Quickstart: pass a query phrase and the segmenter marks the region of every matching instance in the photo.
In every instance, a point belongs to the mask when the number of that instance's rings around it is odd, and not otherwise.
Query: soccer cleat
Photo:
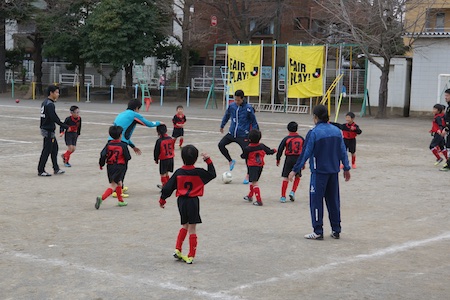
[[[122,192],[122,198],[127,198],[130,196],[127,194],[123,194]],[[117,194],[118,193],[114,192],[112,193],[112,197],[117,198]]]
[[[280,197],[280,201],[281,203],[285,203],[286,201],[286,197]]]
[[[63,164],[65,165],[63,166],[67,167],[71,167],[71,164],[67,162]]]
[[[321,240],[323,240],[323,235],[321,234],[316,234],[314,231],[313,233],[307,234],[303,237],[306,239]]]
[[[128,191],[128,187],[124,186],[122,188],[122,193],[126,193]]]
[[[97,196],[95,206],[96,210],[97,208],[97,211],[102,203],[102,198],[101,196]]]
[[[450,167],[446,164],[439,170],[442,171],[450,171]]]
[[[184,261],[188,264],[192,264],[193,262],[194,257],[193,259],[193,257],[183,256],[182,255],[183,262]]]
[[[243,181],[243,184],[249,184],[249,181],[246,177]]]
[[[67,162],[65,157],[63,153],[61,156],[64,164],[65,163]]]
[[[157,186],[156,184],[157,188],[162,189],[163,188],[162,184],[157,184]]]
[[[339,239],[340,237],[340,233],[338,232],[332,231],[330,235],[331,237],[335,239]]]
[[[127,206],[129,204],[127,202],[123,201],[119,201],[118,204],[119,207]]]
[[[253,200],[253,198],[248,196],[249,195],[245,196],[244,195],[243,199],[248,202],[252,202]]]
[[[229,163],[229,169],[231,172],[234,168],[236,162],[237,161],[233,160]]]
[[[173,257],[176,259],[181,260],[183,259],[183,255],[180,250],[176,249],[175,250],[173,254]]]
[[[290,201],[294,202],[295,200],[295,194],[292,190],[289,194],[289,197]]]
[[[60,169],[59,170],[55,170],[54,173],[56,175],[60,175],[65,173],[65,171]]]
[[[252,203],[254,204],[252,205],[257,206],[263,206],[263,203],[260,201],[256,201]]]
[[[45,172],[39,173],[38,172],[38,176],[44,177],[53,176],[51,174],[44,171]]]
[[[352,169],[356,169],[356,164],[352,164]]]
[[[434,164],[436,166],[440,164],[443,160],[443,158],[439,158],[439,160],[438,158]]]

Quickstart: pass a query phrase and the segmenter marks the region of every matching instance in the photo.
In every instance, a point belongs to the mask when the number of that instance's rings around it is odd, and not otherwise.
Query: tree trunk
[[[6,50],[5,39],[5,20],[4,18],[0,18],[0,93],[2,93],[6,92],[7,86],[5,78],[5,74],[6,70],[5,65]]]
[[[193,0],[185,0],[183,8],[182,36],[181,63],[180,85],[183,89],[189,85],[189,65],[190,47],[191,41],[190,37],[192,24],[191,23],[191,14],[190,9],[193,4]]]
[[[388,92],[389,70],[390,63],[390,59],[386,58],[384,58],[383,68],[381,70],[380,83],[379,92],[379,96],[378,111],[376,117],[377,118],[386,118],[387,114],[387,108]]]
[[[133,96],[133,62],[131,62],[125,66],[125,71],[126,87],[126,96],[132,98]]]
[[[34,63],[34,74],[36,82],[36,91],[38,95],[42,96],[43,94],[43,87],[42,78],[43,74],[42,69],[42,48],[44,40],[41,38],[39,33],[36,33],[33,40],[31,37],[32,43],[33,41],[34,50],[32,54],[32,56]]]
[[[85,65],[84,60],[79,66],[79,73],[81,74],[80,85],[80,96],[84,98],[85,96],[86,98],[85,80]]]

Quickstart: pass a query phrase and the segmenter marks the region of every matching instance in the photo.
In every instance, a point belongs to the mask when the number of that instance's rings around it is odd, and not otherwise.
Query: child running
[[[346,148],[351,154],[352,160],[352,169],[356,169],[356,136],[362,133],[362,132],[358,125],[354,121],[356,115],[352,112],[348,112],[345,117],[346,123],[342,124],[331,122],[331,124],[336,126],[342,130],[343,137]],[[343,168],[343,165],[340,165],[341,169]]]
[[[180,138],[179,143],[179,147],[182,148],[182,146],[184,139],[184,125],[186,121],[186,116],[185,118],[183,106],[179,105],[176,109],[177,110],[177,114],[175,114],[172,120],[174,127],[172,135],[176,143],[177,138]]]
[[[445,147],[445,140],[442,134],[446,125],[446,123],[444,119],[444,115],[443,110],[446,108],[440,104],[435,104],[433,107],[433,112],[434,116],[431,130],[429,131],[433,137],[429,147],[431,151],[435,155],[436,159],[435,165],[439,165],[444,159],[447,160],[448,157],[447,150]],[[441,153],[442,153],[445,158],[441,158]]]
[[[175,250],[173,256],[179,260],[183,260],[188,264],[192,264],[196,254],[197,245],[196,224],[201,223],[199,197],[203,195],[204,185],[216,177],[216,172],[213,164],[208,154],[204,153],[201,154],[207,165],[207,170],[200,168],[196,168],[194,165],[198,157],[198,149],[192,145],[187,145],[181,151],[181,155],[184,165],[175,172],[166,184],[162,187],[161,196],[159,202],[161,208],[165,207],[166,199],[171,196],[174,190],[177,190],[176,194],[178,198],[177,202],[180,215],[182,228],[179,231],[177,238]],[[189,245],[190,249],[187,256],[182,254],[182,245],[189,232]]]
[[[280,202],[285,204],[286,200],[286,192],[289,182],[288,178],[289,174],[296,162],[302,151],[304,142],[304,138],[297,133],[298,127],[298,123],[291,121],[287,126],[289,133],[281,142],[278,148],[276,158],[277,160],[276,165],[279,166],[281,157],[285,148],[285,154],[286,158],[283,166],[282,175],[283,180],[282,184]],[[300,182],[301,169],[295,176],[291,192],[289,194],[290,201],[295,201],[295,193]]]
[[[98,196],[96,199],[95,208],[98,209],[104,200],[108,197],[115,191],[117,194],[118,201],[118,206],[127,206],[127,202],[123,201],[122,192],[122,181],[127,167],[127,163],[132,158],[128,149],[128,144],[122,141],[121,142],[123,128],[120,126],[111,126],[109,129],[109,135],[113,140],[108,141],[108,142],[101,152],[99,162],[101,171],[106,162],[107,166],[107,173],[110,187],[105,190],[102,196]]]
[[[260,177],[263,170],[264,162],[264,158],[265,154],[272,155],[277,152],[277,150],[268,148],[267,146],[259,142],[261,138],[261,132],[256,129],[252,129],[249,133],[248,137],[249,139],[249,145],[244,148],[244,152],[241,154],[241,158],[245,159],[247,163],[248,169],[249,178],[250,186],[250,191],[248,195],[244,196],[244,200],[248,202],[253,202],[253,195],[256,195],[256,200],[253,205],[262,207],[263,203],[261,198],[260,189],[258,185],[258,181]]]
[[[71,167],[71,164],[69,162],[71,154],[76,151],[76,145],[78,137],[81,131],[81,118],[79,115],[79,106],[71,106],[70,111],[71,115],[65,119],[64,123],[70,127],[67,129],[62,128],[64,127],[60,127],[60,134],[61,138],[65,133],[64,139],[65,137],[65,142],[67,146],[67,151],[61,155],[64,163],[64,167]]]
[[[174,148],[175,140],[167,135],[167,128],[165,124],[155,127],[159,137],[156,142],[154,150],[154,160],[157,165],[159,161],[159,167],[161,183],[156,186],[161,189],[166,184],[169,179],[169,172],[173,172],[174,166]]]

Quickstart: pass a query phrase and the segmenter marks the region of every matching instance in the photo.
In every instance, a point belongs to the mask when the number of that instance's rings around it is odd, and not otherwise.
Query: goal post
[[[438,82],[437,99],[437,103],[440,103],[441,101],[442,95],[444,94],[445,90],[450,89],[450,74],[439,74],[438,77]]]

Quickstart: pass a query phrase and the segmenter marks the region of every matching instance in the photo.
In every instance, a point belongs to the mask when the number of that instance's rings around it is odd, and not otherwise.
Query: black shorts
[[[432,149],[437,146],[442,150],[445,148],[445,142],[444,138],[440,135],[436,133],[435,133],[432,140],[430,144],[430,149]]]
[[[295,165],[299,156],[286,156],[286,158],[283,166],[282,175],[280,176],[287,178]],[[301,170],[295,175],[298,175],[299,177],[303,176],[301,174]]]
[[[172,137],[177,138],[183,136],[184,136],[184,128],[174,128],[173,130]]]
[[[181,220],[181,224],[183,225],[187,223],[191,224],[195,224],[202,223],[202,221],[200,215],[200,205],[199,198],[197,197],[179,197],[177,200],[178,207],[180,215]]]
[[[255,182],[259,181],[259,179],[263,170],[263,167],[257,166],[248,166],[249,182]]]
[[[66,132],[64,137],[66,145],[69,146],[71,145],[76,146],[78,135],[78,133],[76,132]]]
[[[173,172],[174,168],[174,159],[172,158],[168,159],[162,160],[159,161],[159,169],[160,175],[165,174],[168,172]]]
[[[107,165],[107,172],[109,183],[115,182],[117,185],[121,180],[122,182],[125,175],[127,167],[126,165],[122,165],[116,164],[114,165]]]
[[[353,154],[354,153],[356,152],[356,139],[344,139],[344,144],[345,142],[346,150],[347,148],[349,152]]]

